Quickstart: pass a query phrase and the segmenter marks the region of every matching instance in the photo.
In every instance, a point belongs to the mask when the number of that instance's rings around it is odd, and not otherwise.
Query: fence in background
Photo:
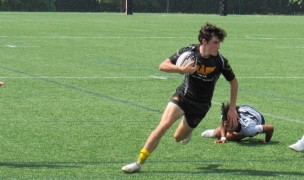
[[[125,12],[126,0],[0,0],[0,11],[41,11],[64,12]],[[134,13],[188,13],[211,14],[218,14],[223,0],[133,0],[133,7],[132,9]],[[304,14],[304,0],[226,0],[227,4],[226,14],[273,14],[297,15]]]

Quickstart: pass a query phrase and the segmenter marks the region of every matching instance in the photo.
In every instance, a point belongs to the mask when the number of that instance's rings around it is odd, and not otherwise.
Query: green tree
[[[304,0],[290,0],[290,3],[293,4],[299,4],[297,5],[303,6],[304,4]]]
[[[54,0],[1,0],[1,10],[6,11],[45,11],[54,10]]]
[[[290,5],[292,8],[297,10],[297,12],[300,12],[298,13],[303,14],[304,12],[304,0],[289,0]]]
[[[100,5],[99,0],[55,0],[55,4],[56,8],[57,11],[72,12],[95,12],[100,11]]]
[[[293,5],[298,5],[302,10],[304,6],[304,0],[289,0],[289,2]]]

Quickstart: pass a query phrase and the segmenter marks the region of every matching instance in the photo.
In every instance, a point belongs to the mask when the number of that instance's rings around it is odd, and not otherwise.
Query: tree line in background
[[[125,12],[125,0],[0,0],[0,11],[36,11],[69,12]],[[133,0],[133,12],[143,13],[147,12],[154,13],[163,13],[167,12],[174,13],[192,13],[213,14],[217,14],[219,11],[219,0]],[[231,0],[227,0],[227,10],[228,14],[304,14],[304,0]]]

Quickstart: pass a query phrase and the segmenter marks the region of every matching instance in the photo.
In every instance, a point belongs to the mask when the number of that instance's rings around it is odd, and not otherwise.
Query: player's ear
[[[203,45],[208,43],[207,42],[206,39],[202,38],[201,41],[202,46]]]

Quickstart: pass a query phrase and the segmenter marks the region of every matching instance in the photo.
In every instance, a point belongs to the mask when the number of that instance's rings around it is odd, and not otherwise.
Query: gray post
[[[167,0],[167,13],[169,13],[169,6],[170,2],[169,1],[171,0]]]
[[[133,0],[128,0],[124,1],[126,2],[125,7],[127,16],[128,15],[132,15],[133,13]]]

